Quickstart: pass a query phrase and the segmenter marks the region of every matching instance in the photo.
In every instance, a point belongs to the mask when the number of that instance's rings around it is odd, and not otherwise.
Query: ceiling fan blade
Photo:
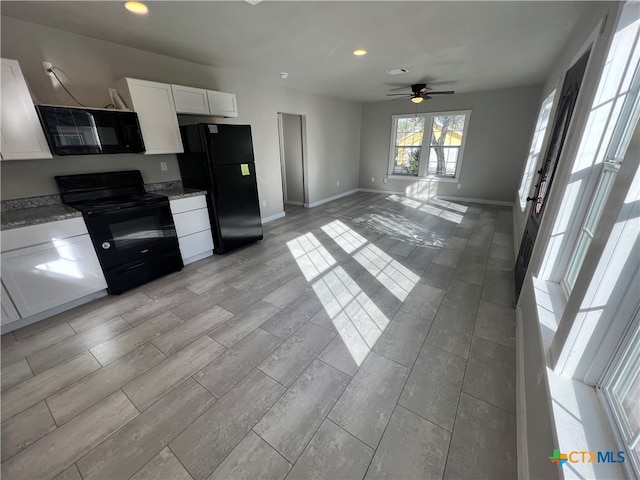
[[[388,94],[385,96],[410,96],[409,94],[403,93],[401,94]]]
[[[443,94],[453,94],[456,92],[454,91],[430,91],[426,93],[428,94],[426,95]]]

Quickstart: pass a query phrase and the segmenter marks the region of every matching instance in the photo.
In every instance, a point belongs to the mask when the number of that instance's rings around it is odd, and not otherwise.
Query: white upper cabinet
[[[227,117],[237,117],[238,114],[235,94],[177,85],[171,85],[172,90],[177,113],[184,114],[209,115]]]
[[[207,94],[209,106],[209,111],[210,115],[228,117],[237,117],[238,113],[236,99],[236,94],[207,90]]]
[[[51,154],[26,83],[17,60],[1,59],[1,140],[0,151],[4,160],[40,159],[53,158]]]
[[[183,153],[183,149],[171,85],[155,82],[129,78],[124,78],[117,82],[118,91],[124,97],[125,103],[137,113],[139,120],[147,154]]]
[[[194,114],[209,115],[209,105],[206,90],[197,88],[177,85],[171,85],[174,100],[177,113],[184,114]]]

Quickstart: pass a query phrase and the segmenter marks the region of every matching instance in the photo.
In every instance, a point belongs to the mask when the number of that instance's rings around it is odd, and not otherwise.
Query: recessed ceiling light
[[[353,54],[357,56],[362,56],[367,54],[367,51],[363,49],[358,49],[354,51],[353,50]]]
[[[250,4],[251,5],[257,5],[257,4],[262,2],[264,0],[245,0],[245,2]]]
[[[412,97],[410,101],[417,104],[420,103],[425,99],[421,97]]]
[[[140,2],[136,1],[128,1],[124,3],[124,7],[129,11],[135,14],[142,15],[147,14],[148,12],[148,7],[144,4]]]
[[[279,74],[281,79],[287,79],[289,74],[287,73],[289,72],[280,72],[280,74]]]

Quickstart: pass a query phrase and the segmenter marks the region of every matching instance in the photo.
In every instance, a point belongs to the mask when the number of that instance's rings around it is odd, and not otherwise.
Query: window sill
[[[572,452],[618,452],[618,447],[605,411],[599,400],[594,387],[556,373],[547,366],[545,373],[550,398],[552,417],[557,445],[549,446],[550,454],[555,447],[561,452],[568,455]],[[533,284],[539,329],[543,345],[544,353],[548,352],[566,303],[561,287],[556,283],[540,280],[533,277]],[[573,462],[568,461],[560,468],[561,478],[595,478],[622,479],[626,478],[623,465],[608,463]],[[575,454],[571,457],[575,460],[581,459],[581,454]]]
[[[548,353],[554,336],[563,313],[566,306],[566,299],[559,284],[553,282],[545,281],[533,277],[534,294],[537,307],[537,313],[544,352]]]
[[[583,383],[557,374],[547,368],[547,377],[552,406],[553,421],[555,425],[559,451],[568,455],[570,459],[562,468],[563,478],[590,478],[623,479],[627,478],[622,464],[614,463],[582,462],[573,463],[571,459],[576,460],[580,459],[581,454],[570,455],[571,452],[613,452],[613,459],[617,458],[618,447],[614,439],[612,430],[603,407],[598,398],[594,387]]]
[[[457,178],[444,177],[430,176],[421,177],[417,176],[405,175],[398,175],[388,174],[387,177],[388,179],[397,180],[413,181],[428,182],[436,182],[455,183],[459,183],[459,179]]]

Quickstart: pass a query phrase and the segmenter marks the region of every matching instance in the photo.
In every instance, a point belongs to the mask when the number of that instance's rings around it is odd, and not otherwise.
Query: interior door
[[[589,57],[590,49],[567,71],[559,99],[559,103],[544,161],[538,175],[534,196],[527,199],[533,202],[523,235],[515,267],[515,296],[517,301],[521,290],[547,202],[548,196],[564,143]]]

